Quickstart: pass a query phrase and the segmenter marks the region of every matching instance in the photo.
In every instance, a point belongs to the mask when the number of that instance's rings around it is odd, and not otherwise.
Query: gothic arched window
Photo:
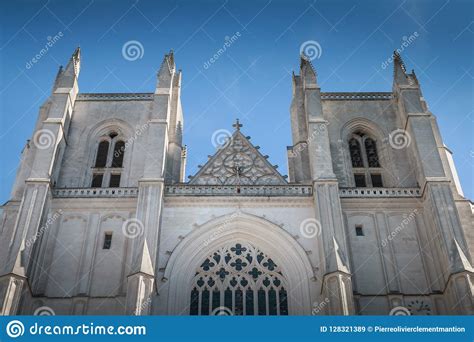
[[[376,141],[372,138],[361,132],[355,132],[349,140],[348,143],[354,177],[354,182],[356,187],[383,187],[381,170],[382,172],[377,150]]]
[[[125,150],[125,143],[122,141],[117,141],[115,144],[114,148],[112,164],[112,167],[122,167],[124,154]]]
[[[363,167],[363,163],[361,150],[360,145],[358,140],[354,138],[353,138],[349,140],[349,147],[352,164],[353,167]]]
[[[125,149],[125,142],[119,138],[119,134],[113,131],[108,134],[108,135],[101,137],[100,141],[97,147],[97,152],[92,176],[91,187],[103,187],[106,183],[110,187],[119,187],[120,183]]]
[[[287,284],[282,272],[277,264],[263,252],[248,243],[233,243],[233,244],[220,248],[207,257],[197,270],[193,280],[190,295],[190,315],[230,314],[237,315],[288,315]]]
[[[97,154],[96,158],[95,167],[104,167],[106,166],[107,158],[109,147],[109,142],[107,141],[101,141],[98,146]]]

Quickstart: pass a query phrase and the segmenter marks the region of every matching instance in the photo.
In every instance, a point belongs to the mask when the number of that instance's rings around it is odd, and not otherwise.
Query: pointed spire
[[[452,272],[454,273],[466,271],[474,272],[474,270],[471,264],[466,256],[464,252],[456,240],[457,239],[454,239],[452,244],[451,251],[451,262]]]
[[[168,89],[171,87],[173,75],[176,69],[174,58],[174,53],[171,49],[170,52],[164,56],[163,60],[158,71],[157,78],[157,89],[161,88],[164,89]]]
[[[305,55],[301,53],[300,60],[300,75],[302,78],[304,82],[304,86],[311,85],[315,86],[317,83],[317,74],[312,64],[310,59]]]
[[[77,47],[69,60],[67,65],[64,71],[65,74],[69,76],[74,76],[78,77],[80,72],[80,47]]]
[[[407,84],[408,82],[407,80],[406,69],[405,65],[398,51],[394,51],[393,54],[394,74],[394,82],[401,84]]]
[[[342,272],[349,273],[350,273],[348,268],[347,266],[346,259],[343,253],[340,249],[335,237],[333,237],[333,250],[335,254],[335,258],[337,270]]]
[[[131,273],[142,273],[154,276],[154,271],[148,247],[146,241],[143,242],[143,247],[139,253],[138,259],[136,264],[134,268]]]
[[[80,71],[80,60],[81,56],[80,47],[77,47],[70,58],[65,68],[64,69],[61,65],[56,76],[53,88],[53,93],[58,91],[61,92],[68,91],[76,87],[77,92],[77,81]]]

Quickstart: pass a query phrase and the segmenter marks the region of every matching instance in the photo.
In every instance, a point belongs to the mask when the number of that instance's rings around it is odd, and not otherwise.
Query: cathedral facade
[[[426,104],[414,72],[408,74],[399,54],[395,54],[392,92],[364,93],[321,92],[314,67],[306,57],[301,57],[299,74],[292,77],[293,98],[290,107],[292,146],[287,147],[288,177],[282,175],[250,140],[238,120],[195,175],[185,178],[186,150],[181,139],[184,125],[181,97],[182,72],[177,70],[172,52],[166,55],[158,72],[154,93],[79,93],[80,52],[79,48],[56,77],[51,95],[41,107],[33,135],[25,147],[10,200],[2,206],[0,225],[0,311],[2,315],[33,314],[42,309],[60,315],[369,315],[408,314],[417,315],[474,314],[474,237],[472,205],[463,195],[449,150],[443,143],[436,121]]]

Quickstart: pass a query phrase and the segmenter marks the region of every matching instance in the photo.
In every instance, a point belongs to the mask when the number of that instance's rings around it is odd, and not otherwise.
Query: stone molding
[[[394,98],[392,92],[321,92],[321,100],[390,100]]]
[[[136,101],[149,101],[153,100],[153,93],[81,93],[77,95],[76,101],[131,101],[135,100]]]

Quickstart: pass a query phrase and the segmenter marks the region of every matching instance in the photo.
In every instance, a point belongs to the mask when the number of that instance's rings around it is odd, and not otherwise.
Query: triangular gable
[[[189,183],[193,185],[287,185],[286,181],[281,175],[238,129],[237,129],[232,136],[201,169],[191,180]]]

